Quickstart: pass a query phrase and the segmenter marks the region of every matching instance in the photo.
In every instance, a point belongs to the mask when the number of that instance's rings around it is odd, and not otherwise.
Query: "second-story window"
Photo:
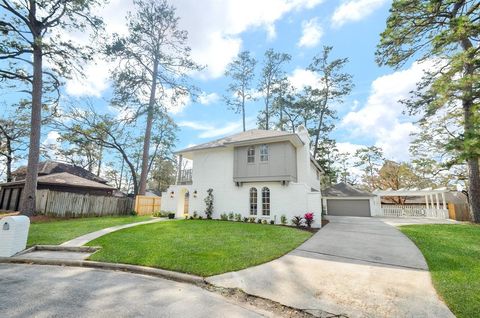
[[[247,162],[250,163],[254,163],[255,161],[255,147],[251,146],[248,148],[247,155]]]
[[[269,152],[268,145],[264,144],[260,146],[260,161],[264,162],[269,160]]]

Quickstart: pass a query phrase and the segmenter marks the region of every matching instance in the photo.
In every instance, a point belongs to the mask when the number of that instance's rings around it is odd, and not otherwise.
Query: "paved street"
[[[0,309],[1,317],[17,318],[26,317],[158,317],[262,317],[259,313],[232,303],[221,296],[192,285],[180,283],[158,278],[134,274],[83,268],[51,266],[0,264]]]

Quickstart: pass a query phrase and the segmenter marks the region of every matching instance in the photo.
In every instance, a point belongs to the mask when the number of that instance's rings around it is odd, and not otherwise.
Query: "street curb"
[[[106,270],[121,271],[138,274],[153,276],[167,279],[175,281],[193,284],[197,285],[202,284],[205,282],[203,277],[182,273],[160,269],[142,266],[126,264],[122,264],[99,262],[94,261],[78,260],[52,259],[46,259],[22,257],[0,257],[0,263],[15,264],[24,264],[49,265],[79,267],[93,268]]]

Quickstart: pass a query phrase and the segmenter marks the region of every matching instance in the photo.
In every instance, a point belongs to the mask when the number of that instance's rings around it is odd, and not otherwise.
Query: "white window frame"
[[[250,215],[255,215],[255,217],[258,213],[258,191],[255,187],[251,187],[249,191],[249,209]]]
[[[249,146],[247,150],[247,163],[255,163],[255,147],[253,146]]]
[[[268,162],[269,160],[269,148],[267,144],[263,144],[261,145],[260,146],[260,162]]]
[[[263,187],[262,190],[262,216],[270,216],[271,200],[271,196],[270,189],[267,187]]]

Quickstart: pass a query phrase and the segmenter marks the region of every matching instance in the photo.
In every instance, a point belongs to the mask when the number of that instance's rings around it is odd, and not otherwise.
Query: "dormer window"
[[[261,162],[265,162],[269,160],[268,147],[268,145],[264,144],[260,146],[260,160]]]
[[[255,148],[254,146],[250,146],[248,149],[247,154],[247,162],[250,163],[254,163],[255,161]]]

